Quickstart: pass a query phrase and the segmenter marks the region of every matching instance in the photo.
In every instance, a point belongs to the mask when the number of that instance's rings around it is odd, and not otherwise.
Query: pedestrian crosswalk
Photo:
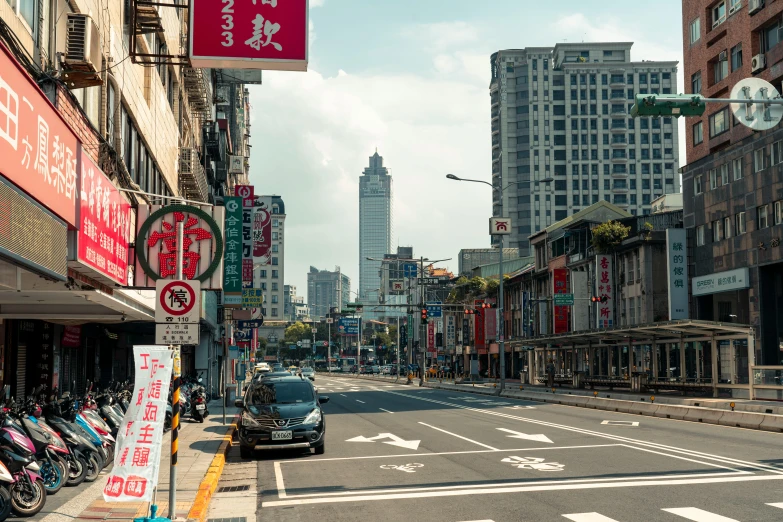
[[[678,507],[676,508],[663,508],[662,511],[675,515],[683,519],[695,522],[741,522],[740,520],[695,507]],[[620,522],[618,519],[608,517],[598,512],[587,512],[583,513],[564,514],[563,517],[574,522]],[[772,508],[783,509],[783,502],[777,503],[768,503],[764,505]],[[771,511],[769,516],[775,516]]]

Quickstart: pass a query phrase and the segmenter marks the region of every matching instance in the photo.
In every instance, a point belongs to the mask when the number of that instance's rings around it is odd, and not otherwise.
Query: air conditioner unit
[[[751,15],[755,13],[764,7],[764,1],[762,0],[749,0],[748,5],[748,10]]]
[[[67,13],[67,24],[65,54],[62,65],[63,69],[63,78],[70,89],[79,88],[103,84],[99,72],[102,68],[102,59],[100,33],[97,26],[90,16],[77,13]]]
[[[719,54],[718,60],[721,61],[725,61],[728,59],[728,55],[726,49]]]
[[[752,57],[751,63],[751,68],[754,73],[764,69],[766,63],[765,54],[759,54]]]

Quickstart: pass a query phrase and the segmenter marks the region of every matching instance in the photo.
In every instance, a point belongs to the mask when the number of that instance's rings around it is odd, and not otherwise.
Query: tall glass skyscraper
[[[392,249],[393,219],[393,189],[392,178],[387,168],[383,167],[383,159],[377,152],[369,158],[369,167],[365,168],[360,178],[359,196],[360,200],[360,214],[359,218],[360,234],[360,264],[359,297],[362,303],[377,303],[379,297],[381,261],[367,261],[368,257],[381,259]],[[380,315],[365,307],[364,315],[365,319],[373,319]]]

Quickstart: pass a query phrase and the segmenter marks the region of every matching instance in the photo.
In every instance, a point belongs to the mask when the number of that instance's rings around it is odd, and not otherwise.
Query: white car
[[[272,370],[268,363],[262,362],[256,364],[254,370],[254,375],[260,373],[262,373],[271,372]]]
[[[390,375],[391,373],[391,366],[389,365],[385,365],[380,368],[380,374],[383,375]]]

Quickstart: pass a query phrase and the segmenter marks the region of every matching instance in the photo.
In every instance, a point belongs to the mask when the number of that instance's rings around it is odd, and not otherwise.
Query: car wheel
[[[248,459],[252,458],[253,448],[244,445],[240,445],[240,457],[243,459]]]
[[[324,442],[320,445],[314,448],[315,451],[313,452],[317,455],[323,455],[325,452],[325,442]]]

